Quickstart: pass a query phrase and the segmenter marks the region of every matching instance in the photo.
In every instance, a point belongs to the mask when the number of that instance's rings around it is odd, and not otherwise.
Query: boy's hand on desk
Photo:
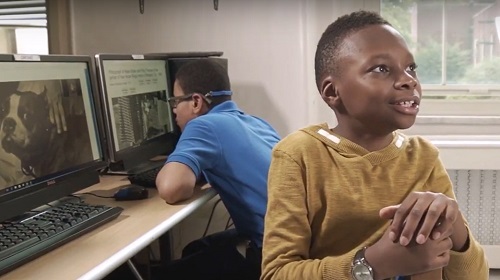
[[[437,239],[442,236],[449,237],[454,232],[454,225],[460,213],[457,202],[443,194],[439,193],[425,192],[413,192],[399,205],[388,206],[380,210],[380,217],[393,220],[389,228],[390,232],[390,239],[395,242],[399,241],[400,245],[407,246],[414,238],[417,244],[424,244],[429,238],[433,239]]]
[[[434,240],[430,239],[423,244],[418,244],[414,241],[410,242],[407,246],[402,246],[390,238],[391,228],[388,228],[380,239],[374,244],[366,249],[365,256],[368,263],[373,267],[375,279],[384,279],[402,275],[413,275],[441,268],[448,264],[450,256],[450,250],[452,246],[451,238],[443,236]]]

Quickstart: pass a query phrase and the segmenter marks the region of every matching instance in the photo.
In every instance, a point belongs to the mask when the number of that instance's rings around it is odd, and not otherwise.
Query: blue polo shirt
[[[268,123],[261,119],[244,113],[231,101],[226,101],[214,107],[206,114],[198,117],[188,122],[184,129],[173,153],[169,155],[167,162],[179,162],[189,166],[197,177],[203,173],[207,181],[218,193],[232,218],[235,227],[238,232],[249,239],[258,247],[262,246],[264,219],[267,203],[267,179],[271,158],[272,148],[280,139],[277,133]]]

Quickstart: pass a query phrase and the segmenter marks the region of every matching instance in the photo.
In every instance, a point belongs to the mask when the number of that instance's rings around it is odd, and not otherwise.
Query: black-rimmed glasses
[[[186,101],[190,99],[191,99],[194,94],[195,93],[193,93],[189,94],[180,96],[176,96],[168,98],[168,101],[171,108],[173,109],[177,107],[179,103],[184,102],[182,101]]]
[[[230,96],[232,95],[232,91],[228,90],[224,90],[220,91],[211,91],[205,94],[196,93],[196,92],[181,96],[176,96],[168,98],[168,101],[172,109],[176,108],[180,102],[186,101],[192,98],[194,94],[200,94],[204,101],[208,104],[210,105],[212,101],[212,97],[225,96]]]

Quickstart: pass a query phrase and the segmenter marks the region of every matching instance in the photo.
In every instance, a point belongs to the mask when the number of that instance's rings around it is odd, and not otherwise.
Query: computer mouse
[[[144,187],[137,185],[131,184],[129,185],[125,185],[115,192],[114,196],[115,200],[120,201],[134,200],[138,200],[145,199],[149,197],[149,190]]]

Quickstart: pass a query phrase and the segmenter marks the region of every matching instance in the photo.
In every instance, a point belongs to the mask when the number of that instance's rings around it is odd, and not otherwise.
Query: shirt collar
[[[234,101],[228,100],[212,108],[207,114],[214,113],[225,112],[229,112],[233,111],[242,112],[238,107]]]

